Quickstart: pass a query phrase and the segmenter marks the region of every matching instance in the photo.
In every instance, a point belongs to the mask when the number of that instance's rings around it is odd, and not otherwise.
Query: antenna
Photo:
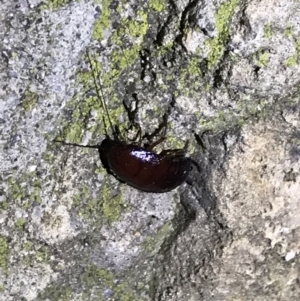
[[[137,132],[134,138],[129,140],[133,141],[139,140],[138,144],[141,145],[142,137],[141,133],[141,129],[140,125],[136,122],[136,114],[138,110],[139,106],[139,102],[137,98],[132,95],[134,100],[135,100],[135,108],[134,110],[130,109],[132,108],[132,104],[131,104],[128,106],[123,102],[124,107],[127,113],[128,119],[130,123],[130,127],[131,126],[137,130]],[[129,67],[128,55],[126,55],[126,54],[121,46],[120,45],[120,49],[126,62],[126,66],[128,66],[121,72],[125,71],[126,72],[125,75],[128,80],[129,78],[129,73],[130,71],[128,67]]]
[[[61,143],[61,144],[69,146],[73,146],[85,148],[95,148],[99,149],[100,146],[98,145],[83,145],[75,143],[67,143],[63,141],[57,140],[52,140],[56,143]]]
[[[98,79],[99,85],[97,84],[97,80],[94,72],[93,71],[93,66],[92,61],[90,56],[89,51],[87,51],[87,55],[90,65],[92,73],[92,75],[96,91],[96,94],[102,108],[107,116],[110,128],[115,139],[116,134],[110,118],[108,110],[104,97],[104,95],[100,79]],[[109,136],[107,132],[107,128],[104,116],[102,116],[103,121],[105,129],[105,132],[106,136]],[[95,66],[95,70],[98,75],[99,75],[99,71],[97,68],[97,63]]]

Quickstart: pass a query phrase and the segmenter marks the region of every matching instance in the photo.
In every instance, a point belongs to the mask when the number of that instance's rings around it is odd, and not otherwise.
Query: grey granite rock
[[[272,300],[299,300],[300,158],[299,51],[300,39],[299,14],[300,4],[296,1],[157,1],[21,1],[15,2],[3,0],[0,7],[0,186],[0,300],[12,301],[139,300],[179,301]],[[190,172],[190,185],[184,184],[169,193],[155,194],[144,193],[119,182],[103,168],[96,150],[72,147],[54,142],[55,139],[73,143],[94,145],[101,143],[106,131],[111,135],[108,120],[99,98],[105,101],[113,124],[119,127],[122,139],[127,141],[135,136],[138,123],[145,139],[161,126],[164,114],[169,111],[167,137],[155,150],[182,148],[189,141],[187,153],[199,165]]]

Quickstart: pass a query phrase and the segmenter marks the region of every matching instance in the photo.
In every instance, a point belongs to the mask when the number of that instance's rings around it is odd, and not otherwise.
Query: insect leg
[[[163,150],[160,154],[161,156],[170,157],[184,157],[186,153],[186,151],[188,147],[189,141],[186,141],[184,147],[180,149],[169,149]]]

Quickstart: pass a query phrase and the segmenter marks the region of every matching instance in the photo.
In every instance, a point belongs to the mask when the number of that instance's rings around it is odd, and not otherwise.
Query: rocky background
[[[52,300],[193,301],[299,300],[300,294],[299,264],[300,241],[300,107],[299,103],[300,53],[300,1],[272,0],[187,1],[131,0],[73,1],[3,0],[0,6],[0,151],[0,299],[7,301]],[[167,138],[156,150],[181,148],[189,140],[188,153],[200,166],[191,171],[192,185],[184,184],[169,193],[159,194],[144,193],[120,183],[103,169],[96,149],[71,147],[54,141],[99,145],[109,129],[107,116],[101,107],[100,98],[106,102],[113,125],[119,126],[121,138],[126,141],[133,137],[139,124],[145,138],[156,138],[165,113],[169,112]]]

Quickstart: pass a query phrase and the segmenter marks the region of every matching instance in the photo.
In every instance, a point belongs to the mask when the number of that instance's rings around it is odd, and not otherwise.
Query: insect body
[[[142,191],[161,193],[171,191],[185,181],[191,168],[191,160],[183,156],[181,152],[176,153],[163,151],[161,154],[157,154],[142,147],[136,145],[123,143],[108,139],[104,139],[99,148],[100,157],[103,164],[109,172],[113,173],[118,179],[133,187]]]

